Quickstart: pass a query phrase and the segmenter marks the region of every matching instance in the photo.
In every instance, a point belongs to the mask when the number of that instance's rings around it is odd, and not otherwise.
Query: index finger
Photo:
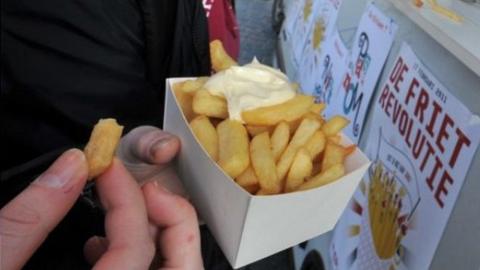
[[[140,187],[118,159],[115,159],[110,168],[102,175],[97,180],[97,186],[100,199],[107,212],[105,223],[106,234],[109,241],[108,247],[106,252],[95,265],[95,269],[148,269],[154,254],[154,244],[149,234],[148,219],[143,197]]]

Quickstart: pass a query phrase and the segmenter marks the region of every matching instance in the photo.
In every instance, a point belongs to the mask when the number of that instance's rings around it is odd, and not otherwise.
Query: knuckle
[[[23,202],[17,202],[13,207],[9,207],[0,211],[0,233],[2,236],[15,237],[26,237],[30,235],[35,232],[42,223],[42,219],[40,214],[30,205]]]
[[[189,203],[186,199],[182,197],[177,197],[179,198],[178,202],[178,206],[181,213],[183,214],[184,218],[189,218],[193,217],[196,218],[196,212],[194,208],[191,203]]]

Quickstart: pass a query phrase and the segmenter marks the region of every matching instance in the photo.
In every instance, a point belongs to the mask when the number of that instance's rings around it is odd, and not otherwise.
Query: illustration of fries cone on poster
[[[403,252],[402,239],[409,233],[411,219],[420,200],[418,184],[413,165],[406,155],[383,137],[380,129],[376,159],[369,171],[369,181],[362,181],[360,185],[361,192],[365,197],[363,209],[368,210],[363,212],[359,224],[349,225],[349,236],[359,236],[359,241],[352,264],[356,264],[356,269],[367,270],[390,270],[397,269],[399,264],[402,263]]]

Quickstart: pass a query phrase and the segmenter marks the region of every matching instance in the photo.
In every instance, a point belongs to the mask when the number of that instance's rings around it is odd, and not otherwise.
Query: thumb
[[[160,165],[165,164],[172,160],[178,152],[180,147],[180,143],[179,139],[171,134],[153,126],[141,126],[134,129],[122,138],[117,151],[117,155],[126,165],[142,163],[153,165]]]
[[[0,235],[1,239],[0,254],[1,269],[20,269],[26,262],[54,228],[63,218],[72,206],[79,196],[85,184],[87,176],[87,167],[84,154],[79,149],[73,149],[64,153],[52,164],[50,168],[37,178],[32,184],[0,210]]]

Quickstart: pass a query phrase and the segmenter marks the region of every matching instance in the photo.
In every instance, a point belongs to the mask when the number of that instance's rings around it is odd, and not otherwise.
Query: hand
[[[198,226],[193,208],[181,197],[169,194],[152,184],[145,186],[143,192],[120,162],[116,159],[109,170],[96,180],[101,201],[107,212],[105,225],[107,234],[106,238],[92,238],[85,244],[85,251],[88,260],[96,263],[94,269],[149,269],[155,250],[155,244],[149,231],[155,228],[149,225],[148,217],[154,225],[165,227],[157,242],[162,249],[163,262],[166,267],[202,268],[200,252]],[[36,180],[25,190],[0,210],[0,220],[1,252],[0,257],[1,269],[20,269],[74,204],[85,184],[87,176],[87,167],[83,153],[78,150],[69,150],[54,162],[51,167]]]
[[[180,142],[178,138],[153,126],[141,126],[132,130],[122,138],[116,153],[117,157],[122,160],[125,166],[138,182],[142,185],[148,182],[155,181],[172,192],[184,196],[186,196],[183,186],[170,163],[170,162],[176,155],[180,148]]]
[[[177,269],[203,269],[200,248],[200,244],[198,228],[198,221],[193,207],[184,199],[180,196],[186,197],[183,185],[177,176],[170,162],[176,155],[180,149],[180,142],[178,138],[155,127],[149,126],[141,126],[134,129],[122,138],[116,154],[123,162],[125,166],[139,183],[143,186],[143,190],[151,224],[151,232],[161,252],[160,257],[165,259],[173,256],[178,253],[178,260],[166,260],[166,264],[173,269],[178,265],[183,265]],[[163,230],[158,238],[158,226],[170,228]],[[171,242],[177,243],[179,247],[172,247]],[[168,226],[174,224],[184,224],[177,227]],[[186,231],[195,232],[186,236]]]
[[[86,182],[87,174],[87,167],[83,153],[78,150],[68,150],[52,164],[50,168],[41,175],[28,187],[0,210],[0,268],[9,270],[21,268],[46,238],[50,232],[61,220],[73,205],[79,196]]]
[[[155,181],[144,184],[142,190],[149,221],[149,241],[142,237],[140,242],[136,242],[131,239],[125,242],[132,247],[153,242],[156,248],[156,257],[151,267],[170,270],[179,269],[203,269],[200,245],[200,236],[199,227],[195,210],[187,200],[180,196],[172,193]],[[125,220],[134,220],[140,217],[128,216],[125,208],[122,220],[109,220],[108,211],[106,222],[107,238],[95,236],[89,239],[85,245],[84,250],[86,259],[98,269],[148,269],[143,266],[139,267],[133,265],[129,266],[119,259],[118,264],[101,264],[111,247],[112,241],[109,240],[109,225],[117,230],[121,231],[118,235],[124,235],[126,239],[128,234],[138,236],[138,227],[129,228]],[[109,170],[107,174],[102,175],[102,178],[108,178],[115,179],[129,174],[118,159]],[[116,190],[119,202],[122,196],[128,195],[132,189],[136,189],[135,196],[143,196],[138,194],[139,187],[133,178],[128,176],[131,186],[122,191]],[[115,188],[119,189],[118,184],[112,181],[107,183],[103,182],[99,179],[97,183],[100,197],[107,191]],[[149,258],[148,263],[152,262],[153,254],[148,253],[148,249],[136,254],[142,259],[125,258],[132,263],[136,260]],[[132,203],[125,200],[123,204],[124,208]],[[109,203],[101,200],[105,208]],[[141,209],[137,209],[133,212],[139,213]],[[117,258],[125,255],[117,254]],[[136,198],[135,201],[143,201]]]

